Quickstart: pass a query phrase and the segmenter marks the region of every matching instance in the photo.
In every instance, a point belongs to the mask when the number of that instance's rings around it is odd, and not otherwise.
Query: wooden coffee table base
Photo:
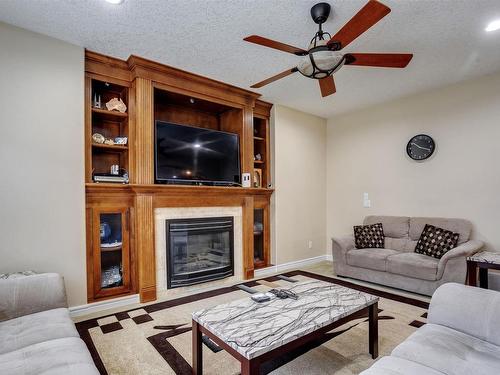
[[[368,316],[369,324],[369,352],[374,360],[378,355],[378,303],[375,303],[357,312],[347,316],[337,321],[294,340],[280,347],[276,348],[257,357],[250,359],[246,358],[194,320],[192,322],[192,346],[193,374],[200,375],[203,373],[202,345],[202,335],[204,334],[229,353],[241,363],[241,375],[255,375],[260,373],[260,368],[261,364],[280,356],[288,352],[320,338],[326,333],[352,320],[362,318]]]

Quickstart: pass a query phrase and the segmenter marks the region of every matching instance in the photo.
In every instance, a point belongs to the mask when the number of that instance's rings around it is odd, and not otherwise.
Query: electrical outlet
[[[313,248],[313,241],[309,240],[308,243],[308,248],[311,249]]]

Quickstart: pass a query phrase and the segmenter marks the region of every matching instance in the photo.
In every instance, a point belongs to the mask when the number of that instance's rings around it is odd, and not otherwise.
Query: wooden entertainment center
[[[157,298],[156,279],[154,209],[162,207],[195,207],[242,206],[243,246],[243,264],[233,265],[241,268],[245,279],[253,278],[255,268],[270,266],[270,199],[273,192],[270,183],[270,112],[272,104],[258,100],[259,94],[131,55],[126,61],[87,51],[85,55],[85,163],[87,250],[87,296],[89,302],[139,293],[141,302],[153,301]],[[157,119],[179,124],[212,129],[238,134],[240,143],[241,173],[260,173],[260,187],[235,187],[155,184],[154,163],[154,124]],[[93,182],[93,173],[108,173],[113,164],[128,172],[129,184]],[[96,143],[92,138],[96,132],[107,138],[128,137],[126,145]],[[127,107],[126,112],[108,111],[104,104],[112,98],[120,98]],[[113,237],[118,231],[119,235],[101,244],[103,236]],[[100,96],[101,108],[96,108],[94,99]]]

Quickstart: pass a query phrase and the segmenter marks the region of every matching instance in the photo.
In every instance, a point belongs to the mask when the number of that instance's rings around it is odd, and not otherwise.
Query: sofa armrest
[[[500,316],[500,292],[453,283],[446,283],[439,287],[433,294],[430,305],[428,315],[428,323],[441,325],[456,330],[500,346],[500,325],[498,322],[498,316]]]
[[[334,262],[339,262],[346,263],[346,253],[355,247],[354,236],[352,235],[346,235],[348,236],[336,237],[332,237],[332,253]]]
[[[477,240],[470,240],[445,253],[445,254],[440,260],[438,265],[437,278],[440,279],[443,275],[445,267],[449,260],[454,258],[463,257],[465,263],[466,257],[474,254],[480,250],[484,245],[483,241]]]
[[[59,275],[55,273],[40,274],[0,280],[0,321],[14,318],[42,311],[63,307],[67,307],[66,295],[63,278]]]

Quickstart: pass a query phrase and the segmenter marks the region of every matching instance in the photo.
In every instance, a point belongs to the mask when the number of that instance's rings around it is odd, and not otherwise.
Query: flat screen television
[[[157,183],[199,183],[228,185],[240,183],[239,138],[237,134],[176,124],[156,120],[155,127],[155,178]]]

